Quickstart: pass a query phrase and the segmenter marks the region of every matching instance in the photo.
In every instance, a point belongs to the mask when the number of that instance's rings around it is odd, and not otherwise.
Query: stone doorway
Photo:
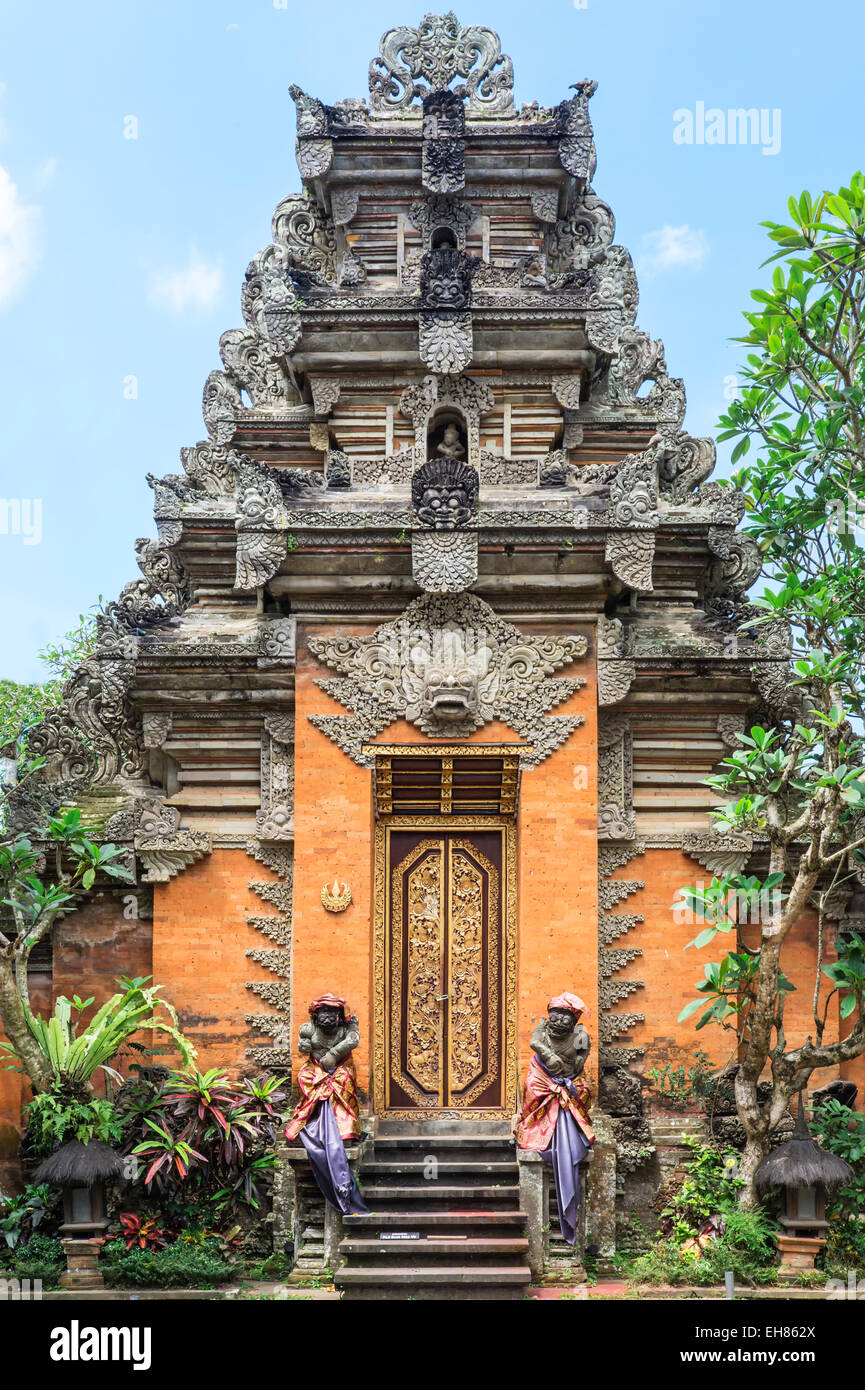
[[[373,1088],[376,1113],[388,1118],[498,1118],[513,1113],[516,1102],[515,1016],[516,1001],[515,826],[507,817],[488,817],[480,821],[442,815],[423,819],[396,817],[378,827],[375,935],[375,1030]]]

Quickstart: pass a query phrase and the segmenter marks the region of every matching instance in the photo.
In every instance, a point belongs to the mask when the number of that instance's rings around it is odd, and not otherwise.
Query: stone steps
[[[359,1180],[370,1214],[345,1217],[335,1282],[345,1299],[520,1299],[530,1279],[525,1213],[521,1210],[518,1168],[508,1125],[428,1121],[424,1124],[381,1125],[370,1157],[360,1165]]]
[[[343,1290],[343,1298],[375,1300],[431,1300],[470,1299],[487,1300],[522,1299],[532,1276],[528,1266],[482,1266],[468,1267],[459,1265],[430,1267],[412,1265],[388,1268],[343,1267],[339,1272],[335,1283]]]
[[[525,1237],[507,1238],[484,1238],[474,1239],[466,1235],[446,1237],[425,1234],[411,1241],[368,1239],[344,1239],[340,1247],[343,1254],[373,1256],[381,1258],[389,1258],[398,1255],[404,1258],[407,1252],[416,1257],[430,1255],[443,1255],[452,1260],[457,1252],[461,1257],[468,1254],[499,1255],[522,1254],[528,1250],[528,1241]]]
[[[457,1206],[467,1206],[473,1202],[507,1201],[512,1204],[518,1202],[519,1196],[518,1183],[489,1186],[474,1185],[446,1186],[439,1184],[419,1182],[414,1185],[401,1185],[377,1184],[372,1186],[362,1183],[362,1193],[368,1206],[379,1201],[405,1201],[418,1200],[438,1203],[443,1202]]]

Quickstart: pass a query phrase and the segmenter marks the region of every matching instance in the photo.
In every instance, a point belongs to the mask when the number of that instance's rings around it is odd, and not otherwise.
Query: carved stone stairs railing
[[[508,1124],[467,1122],[380,1123],[371,1157],[361,1163],[359,1179],[371,1215],[344,1217],[335,1283],[346,1300],[522,1299],[531,1280],[525,1212],[521,1209],[518,1167]]]

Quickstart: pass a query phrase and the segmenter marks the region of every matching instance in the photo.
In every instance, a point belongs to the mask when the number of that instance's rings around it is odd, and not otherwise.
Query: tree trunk
[[[35,1090],[42,1091],[49,1089],[52,1081],[52,1072],[47,1060],[28,1026],[24,1003],[16,985],[13,960],[3,955],[0,959],[0,1022]]]
[[[746,1210],[755,1208],[759,1201],[754,1184],[755,1175],[768,1150],[768,1140],[765,1135],[753,1134],[747,1137],[738,1170],[738,1175],[746,1184],[740,1191],[739,1206]]]

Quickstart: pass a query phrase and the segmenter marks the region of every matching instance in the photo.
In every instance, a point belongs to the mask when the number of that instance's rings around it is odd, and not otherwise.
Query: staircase
[[[532,1276],[527,1261],[526,1215],[520,1210],[518,1168],[508,1123],[468,1121],[382,1122],[375,1137],[372,1156],[361,1164],[359,1180],[370,1215],[345,1217],[335,1282],[346,1300],[522,1299]]]

